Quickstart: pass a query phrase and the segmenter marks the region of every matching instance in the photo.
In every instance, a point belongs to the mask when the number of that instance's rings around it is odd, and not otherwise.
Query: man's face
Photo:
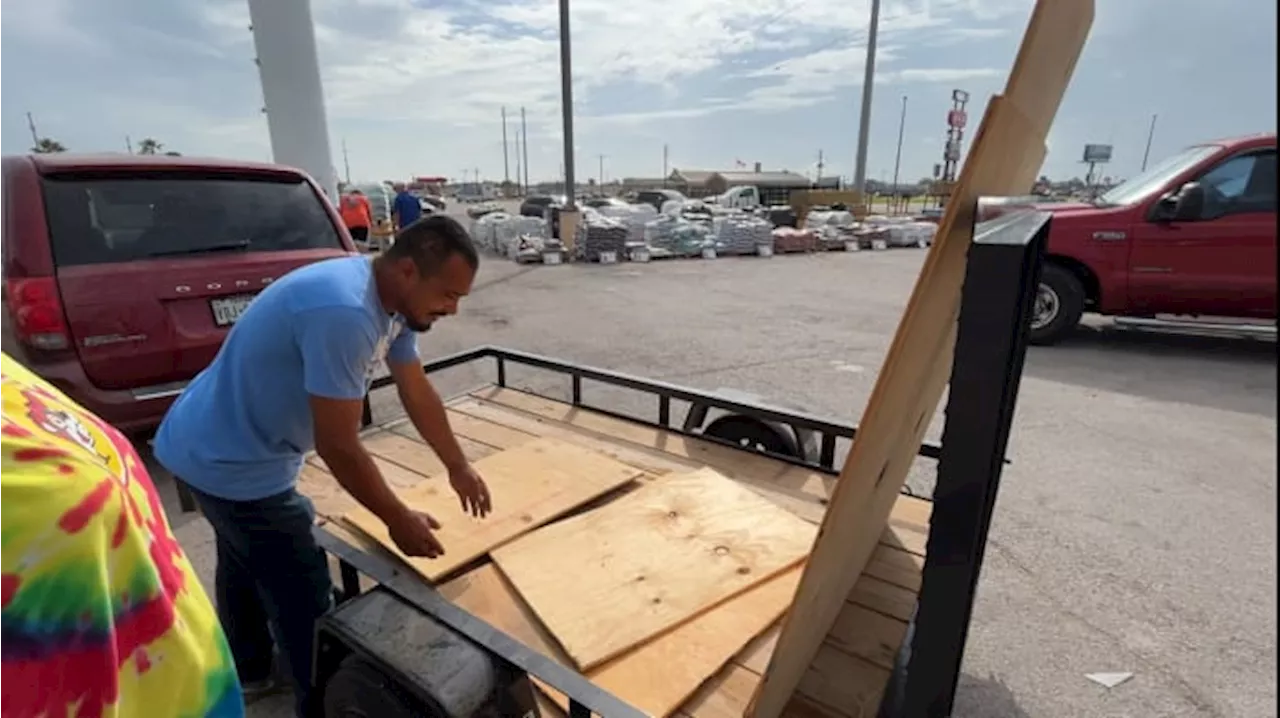
[[[417,332],[427,331],[436,320],[456,313],[460,299],[469,294],[475,273],[462,257],[456,254],[449,257],[434,275],[426,277],[420,275],[415,264],[410,259],[403,259],[397,265],[401,278],[402,291],[400,312],[411,330]]]

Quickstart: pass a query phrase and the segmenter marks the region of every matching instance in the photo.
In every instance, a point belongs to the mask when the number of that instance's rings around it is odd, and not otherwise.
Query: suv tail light
[[[68,330],[55,279],[51,277],[41,277],[6,280],[5,292],[15,326],[15,332],[19,340],[33,348],[50,351],[66,349],[70,346]]]

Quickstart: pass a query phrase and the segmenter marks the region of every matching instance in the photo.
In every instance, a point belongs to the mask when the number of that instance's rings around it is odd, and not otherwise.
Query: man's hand
[[[444,555],[445,551],[442,545],[434,535],[433,530],[441,528],[440,524],[428,514],[409,509],[387,525],[390,536],[402,553],[407,556],[433,558]]]
[[[449,478],[450,484],[459,497],[463,511],[478,517],[485,517],[491,511],[491,503],[488,490],[483,480],[468,463],[449,470]]]

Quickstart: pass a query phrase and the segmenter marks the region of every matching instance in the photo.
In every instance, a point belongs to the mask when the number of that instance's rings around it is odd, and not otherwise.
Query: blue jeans
[[[271,677],[275,637],[294,685],[298,718],[319,715],[321,699],[313,689],[311,673],[316,621],[331,608],[333,588],[325,555],[312,536],[315,512],[311,502],[293,489],[256,501],[233,501],[214,497],[191,488],[195,500],[215,531],[217,556],[216,583],[217,610],[242,682],[260,681]]]

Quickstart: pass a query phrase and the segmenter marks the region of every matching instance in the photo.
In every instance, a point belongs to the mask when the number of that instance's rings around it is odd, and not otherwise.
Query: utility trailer
[[[943,718],[950,715],[1025,356],[1050,215],[1026,207],[983,222],[981,197],[1022,194],[1032,185],[1045,156],[1045,140],[1093,21],[1093,0],[1037,0],[1004,92],[991,99],[858,427],[766,405],[728,393],[704,392],[509,350],[485,347],[426,364],[428,374],[475,362],[491,362],[493,381],[447,402],[451,423],[473,461],[548,438],[593,450],[647,478],[708,466],[800,518],[820,525],[778,622],[749,632],[701,632],[704,640],[729,635],[733,650],[660,712],[690,718],[801,716]],[[334,557],[342,588],[340,604],[319,622],[313,675],[329,716],[572,716],[638,716],[634,686],[589,669],[590,678],[551,657],[557,650],[514,589],[505,589],[486,552],[448,576],[407,566],[339,521],[353,504],[313,456],[298,481],[323,519],[314,530],[319,544]],[[443,472],[431,451],[400,423],[374,425],[366,403],[364,444],[402,488]],[[518,364],[561,375],[570,383],[567,402],[513,389],[507,371]],[[622,387],[650,396],[656,420],[589,400],[598,385]],[[910,465],[922,455],[937,461],[936,485],[929,500],[904,491]],[[568,609],[577,609],[579,575],[555,562],[542,583],[570,589]],[[940,447],[920,444],[945,392],[946,418]],[[680,683],[687,656],[671,651],[654,667]],[[841,442],[851,442],[842,469],[835,470]],[[492,594],[469,590],[472,585],[497,586]]]
[[[938,464],[932,499],[901,493],[874,553],[828,639],[807,671],[785,713],[796,716],[946,716],[950,712],[1019,383],[1049,215],[1026,209],[978,226],[969,254],[942,443],[920,445],[919,455]],[[541,436],[578,444],[655,475],[709,465],[804,518],[819,523],[836,478],[839,446],[857,436],[856,426],[763,404],[729,392],[705,392],[508,349],[483,347],[426,363],[427,374],[485,362],[493,369],[492,381],[446,402],[454,429],[472,460]],[[529,645],[529,637],[509,634],[456,604],[447,590],[430,585],[396,558],[338,520],[353,504],[312,456],[298,486],[315,504],[320,520],[314,533],[340,574],[340,602],[319,624],[313,679],[324,693],[326,717],[385,716],[639,716],[645,713]],[[744,715],[769,661],[780,628],[776,626],[751,641],[675,712],[685,718]],[[443,467],[404,419],[375,425],[366,401],[364,441],[374,455],[426,478]],[[562,377],[568,384],[568,402],[512,388],[507,377],[513,367],[531,368]],[[591,401],[592,388],[621,387],[649,397],[657,420],[619,412]],[[536,688],[530,678],[562,694],[567,712]],[[459,571],[462,577],[484,569],[484,559]],[[389,378],[374,382],[374,391],[390,385]]]

